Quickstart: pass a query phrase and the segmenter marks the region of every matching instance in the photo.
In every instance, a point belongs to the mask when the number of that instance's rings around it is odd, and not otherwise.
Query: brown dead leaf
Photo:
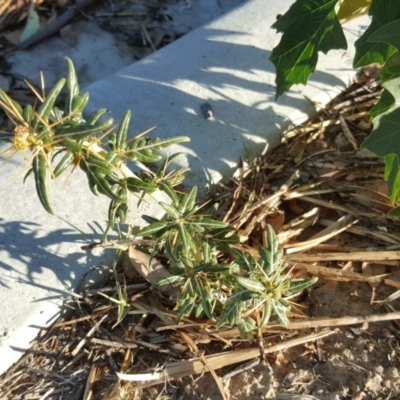
[[[151,261],[151,256],[136,249],[132,245],[129,248],[129,257],[130,265],[125,263],[124,270],[125,274],[129,277],[137,272],[150,283],[153,284],[157,283],[160,280],[171,275],[164,266],[154,257]],[[172,288],[169,286],[163,286],[161,289],[164,291],[168,291]]]

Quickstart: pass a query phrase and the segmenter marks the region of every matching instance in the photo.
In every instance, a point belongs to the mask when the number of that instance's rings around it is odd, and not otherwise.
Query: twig
[[[78,353],[79,351],[85,344],[93,334],[99,327],[104,320],[108,317],[108,314],[105,314],[89,331],[85,336],[78,344],[75,348],[71,353],[71,354],[74,358]]]
[[[80,12],[95,2],[95,0],[77,0],[75,6],[70,8],[67,10],[51,23],[43,29],[38,32],[25,41],[20,44],[15,48],[18,50],[24,50],[33,45],[44,40],[58,32],[62,28]]]

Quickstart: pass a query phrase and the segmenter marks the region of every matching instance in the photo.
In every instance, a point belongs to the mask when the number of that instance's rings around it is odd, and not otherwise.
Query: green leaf
[[[55,137],[60,138],[66,137],[70,137],[77,140],[86,139],[88,136],[105,131],[107,129],[111,126],[113,122],[112,118],[100,123],[92,125],[87,125],[89,124],[75,126],[67,128],[61,127],[56,133]]]
[[[187,280],[187,279],[188,278],[183,275],[173,275],[169,276],[160,280],[152,285],[151,288],[154,288],[167,285],[173,285],[177,286],[180,285]]]
[[[73,103],[75,99],[79,96],[79,87],[78,80],[72,60],[66,56],[66,60],[68,65],[68,74],[67,81],[68,95],[66,103],[66,110],[68,116],[74,112],[74,108]],[[89,96],[87,92],[87,99],[86,103],[88,102]],[[76,103],[75,106],[76,108]]]
[[[158,232],[159,231],[167,227],[169,225],[165,222],[160,222],[155,222],[141,229],[137,234],[137,236],[143,237],[147,236],[151,236]]]
[[[236,279],[239,284],[245,288],[253,292],[265,292],[266,288],[261,282],[250,279],[245,277],[237,276]]]
[[[191,236],[183,224],[178,224],[179,230],[179,236],[181,240],[182,244],[182,249],[184,254],[187,255],[191,249],[194,253],[196,251],[196,247]]]
[[[69,152],[68,152],[64,154],[64,155],[57,165],[53,172],[53,174],[56,178],[60,176],[72,163],[74,159],[74,157],[73,153]]]
[[[176,322],[180,322],[183,317],[191,314],[193,309],[195,306],[195,304],[191,302],[187,301],[186,301],[179,307],[176,319]]]
[[[32,3],[28,13],[28,17],[26,21],[26,24],[19,40],[20,42],[21,43],[25,41],[31,37],[39,31],[40,27],[40,23],[39,16],[35,10],[34,11],[34,7],[33,3]]]
[[[115,148],[115,152],[116,151],[124,150],[126,146],[127,135],[131,116],[131,111],[127,111],[124,116],[123,119],[120,124],[116,134]]]
[[[32,128],[34,131],[37,130],[39,123],[46,123],[49,116],[60,93],[64,86],[66,81],[64,77],[57,82],[38,109],[32,124]]]
[[[125,181],[130,192],[139,192],[152,193],[158,188],[156,188],[150,183],[144,181],[138,178],[130,177]]]
[[[72,119],[78,121],[76,122],[80,122],[82,115],[82,113],[86,106],[89,100],[89,93],[86,92],[81,95],[76,95],[72,100],[71,106],[70,108],[69,115],[71,115]]]
[[[375,118],[381,114],[385,113],[393,106],[395,102],[395,98],[393,96],[388,90],[384,89],[383,89],[382,93],[379,99],[377,104],[370,110],[370,114],[371,118]]]
[[[343,0],[340,5],[340,8],[337,14],[338,18],[342,24],[353,19],[363,15],[367,13],[371,3],[371,0]]]
[[[262,311],[262,316],[260,322],[260,328],[261,328],[267,325],[270,319],[272,311],[272,305],[270,301],[266,301],[264,305],[264,307]]]
[[[195,205],[197,193],[197,188],[196,186],[191,189],[189,193],[183,196],[182,197],[179,203],[178,210],[182,213],[192,210]]]
[[[394,46],[398,50],[400,50],[400,20],[395,20],[390,22],[378,29],[369,36],[368,41],[371,42],[383,42],[390,45]],[[400,15],[399,10],[400,8],[397,3],[397,13],[399,17]],[[388,16],[391,17],[393,16]]]
[[[89,117],[86,122],[86,125],[93,125],[105,114],[110,112],[109,110],[105,109],[101,109],[92,113]]]
[[[178,207],[179,203],[179,199],[175,191],[172,187],[169,182],[163,181],[159,183],[159,189],[160,189],[165,192],[172,201],[172,204],[176,207]]]
[[[240,332],[244,332],[246,333],[251,332],[257,329],[256,323],[255,323],[254,319],[253,319],[249,317],[243,317],[242,319],[238,321],[237,326],[240,331]]]
[[[225,303],[226,307],[222,312],[216,324],[216,329],[220,329],[223,325],[227,324],[236,325],[238,321],[239,321],[241,317],[242,307],[240,307],[240,303],[232,303],[234,304],[229,303],[231,304],[226,305]]]
[[[389,190],[390,196],[390,201],[393,202],[397,200],[400,196],[400,176],[399,163],[399,159],[397,155],[393,153],[385,156],[385,169],[384,178],[388,183]]]
[[[0,88],[0,101],[1,99],[0,105],[6,113],[9,118],[10,116],[10,119],[14,119],[16,118],[20,120],[24,119],[23,118],[23,112],[22,108],[17,102],[13,100]]]
[[[34,117],[34,112],[32,107],[29,103],[28,105],[26,105],[23,111],[23,117],[25,121],[29,124],[31,124],[30,123]]]
[[[370,41],[372,35],[384,26],[397,19],[400,17],[400,9],[398,0],[373,0],[368,14],[373,17],[370,25],[356,42],[355,41],[356,53],[353,62],[355,68],[373,63],[375,62],[384,65],[385,61],[391,57],[397,50],[392,46],[382,42],[376,42]]]
[[[159,204],[166,212],[170,218],[176,221],[177,221],[180,219],[181,215],[177,209],[176,209],[172,206],[168,204],[163,202],[159,202]]]
[[[214,318],[212,311],[212,309],[210,303],[210,297],[209,289],[205,287],[204,286],[200,280],[196,279],[192,279],[194,288],[200,299],[201,304],[204,312],[209,319],[213,320]]]
[[[275,270],[274,258],[270,251],[260,245],[258,249],[262,262],[263,260],[262,266],[264,271],[268,276],[272,274]]]
[[[400,218],[400,207],[397,207],[393,209],[388,212],[388,215],[392,217],[396,217]]]
[[[279,324],[286,325],[290,322],[289,321],[287,317],[287,313],[289,310],[289,308],[276,299],[271,299],[271,303],[273,312],[276,317]]]
[[[287,291],[285,291],[284,295],[286,296],[290,296],[294,294],[299,293],[305,289],[309,287],[318,281],[318,277],[311,277],[313,278],[303,279],[295,279],[291,280],[290,285]]]
[[[190,222],[194,225],[199,225],[204,227],[208,229],[212,229],[225,228],[230,224],[227,223],[222,221],[204,217],[200,217],[198,220]]]
[[[293,84],[306,83],[310,74],[315,72],[319,51],[326,53],[330,50],[335,49],[347,49],[347,43],[340,24],[337,18],[335,8],[338,0],[297,0],[284,15],[275,22],[272,27],[279,32],[284,32],[280,42],[273,50],[269,60],[276,66],[276,82],[277,86],[276,93],[276,97],[278,97],[290,88]]]
[[[34,158],[32,162],[32,167],[34,175],[35,181],[36,190],[41,203],[45,209],[48,213],[53,214],[48,198],[47,189],[46,185],[49,177],[46,158],[45,155],[40,152]]]
[[[268,251],[269,249],[271,253],[274,254],[278,251],[278,243],[277,238],[275,232],[271,226],[272,225],[267,225],[267,237]]]
[[[394,105],[384,114],[378,115],[374,120],[374,129],[367,139],[362,143],[362,147],[364,147],[381,157],[385,156],[391,153],[395,153],[400,158],[400,76],[399,78],[393,79],[384,83],[383,87],[391,93],[395,100]]]

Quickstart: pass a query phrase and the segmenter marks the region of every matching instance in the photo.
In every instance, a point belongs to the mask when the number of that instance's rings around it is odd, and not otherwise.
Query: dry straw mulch
[[[347,336],[350,349],[353,342],[348,333],[358,332],[354,341],[361,341],[362,332],[348,326],[360,326],[369,333],[368,345],[374,348],[374,357],[385,363],[385,368],[398,368],[400,364],[399,308],[400,286],[400,229],[398,220],[385,214],[394,207],[389,201],[383,177],[383,162],[358,147],[372,127],[367,114],[380,95],[379,82],[355,83],[308,122],[285,133],[283,144],[270,153],[254,160],[240,160],[237,173],[228,186],[222,186],[216,199],[220,205],[221,218],[233,224],[241,235],[249,238],[243,247],[253,252],[260,243],[266,245],[265,228],[268,223],[273,226],[286,253],[286,259],[295,276],[319,276],[319,282],[297,299],[298,309],[292,311],[289,326],[280,326],[271,322],[267,328],[255,334],[252,341],[241,340],[236,329],[227,326],[216,331],[214,322],[189,318],[176,325],[173,304],[167,296],[149,289],[149,284],[139,277],[125,278],[122,266],[103,286],[72,295],[66,303],[57,321],[40,335],[20,361],[0,378],[0,395],[2,399],[108,399],[263,398],[298,399],[325,398],[326,392],[317,397],[311,395],[318,390],[315,382],[300,382],[294,378],[294,363],[305,359],[309,372],[322,362],[326,364],[334,359],[335,346]],[[400,390],[400,380],[378,387],[366,379],[365,387],[341,387],[341,398],[396,398]],[[267,383],[257,395],[242,388],[227,388],[225,381],[253,371],[249,386],[255,381],[254,368],[259,362],[275,374],[274,383]],[[117,298],[117,281],[125,284],[128,315],[118,324],[118,306],[106,296]],[[206,393],[210,386],[216,388],[213,396]]]

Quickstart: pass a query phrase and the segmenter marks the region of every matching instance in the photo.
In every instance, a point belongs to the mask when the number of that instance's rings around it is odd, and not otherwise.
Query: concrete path
[[[280,133],[291,121],[299,123],[314,109],[310,100],[321,103],[326,102],[350,83],[352,75],[351,61],[353,54],[353,44],[358,35],[360,25],[365,24],[365,19],[346,25],[349,51],[333,51],[327,56],[320,56],[320,72],[314,75],[308,87],[300,87],[274,102],[274,69],[267,57],[280,38],[270,28],[277,15],[285,12],[292,1],[252,0],[215,21],[192,32],[149,57],[87,87],[91,95],[90,109],[109,107],[117,122],[128,108],[133,110],[131,135],[135,135],[153,126],[157,126],[154,136],[188,135],[192,141],[186,146],[172,148],[171,153],[184,149],[189,155],[180,159],[181,165],[189,166],[188,183],[200,185],[203,189],[231,173],[240,155],[251,156],[269,150],[279,142]],[[100,239],[109,200],[94,197],[88,189],[85,179],[79,172],[65,186],[62,181],[54,188],[51,199],[56,216],[49,216],[42,208],[36,195],[32,179],[28,179],[26,186],[22,186],[22,180],[11,181],[21,170],[24,160],[15,158],[0,168],[0,299],[2,306],[0,321],[0,374],[6,370],[29,348],[39,329],[51,322],[67,289],[72,289],[89,269],[109,260],[112,254],[98,252],[86,253],[80,250],[80,245]],[[210,119],[203,118],[200,107],[206,101],[212,106],[214,117]],[[146,213],[151,213],[151,207],[146,206]]]

